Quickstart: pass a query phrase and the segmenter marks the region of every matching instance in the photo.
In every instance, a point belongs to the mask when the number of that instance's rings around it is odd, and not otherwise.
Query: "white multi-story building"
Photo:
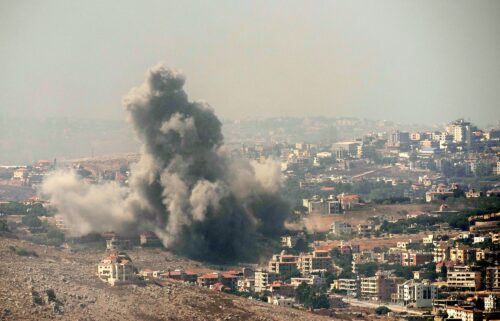
[[[131,259],[125,254],[118,254],[114,253],[106,257],[98,264],[98,277],[102,280],[109,283],[113,286],[116,285],[133,283],[137,281],[136,274],[135,275],[136,270],[132,264]]]
[[[472,140],[472,126],[470,122],[467,122],[463,119],[458,119],[447,126],[447,132],[453,136],[453,143],[461,143],[468,147],[470,147]]]
[[[262,270],[256,270],[255,273],[255,292],[261,292],[265,291],[268,285],[273,283],[275,281],[279,280],[279,274],[277,273],[264,270],[260,269]]]
[[[433,284],[432,286],[429,281],[418,282],[414,280],[409,280],[401,284],[399,284],[397,288],[397,299],[398,303],[408,306],[409,305],[418,308],[428,307],[432,307],[432,301],[436,296],[436,288]]]
[[[295,277],[291,278],[290,283],[292,286],[297,287],[303,283],[305,283],[309,285],[321,286],[321,285],[325,284],[325,278],[315,275],[310,275],[312,276],[304,277]]]
[[[422,239],[423,244],[433,244],[434,242],[434,235],[432,234],[430,234],[428,235]]]
[[[374,277],[365,277],[361,278],[361,289],[360,293],[363,298],[371,300],[382,301],[390,301],[392,294],[396,292],[396,286],[399,279],[391,276],[389,272],[377,271]]]
[[[490,295],[484,298],[484,307],[486,311],[495,311],[500,307],[499,303],[499,299],[497,295],[495,294],[490,294]]]
[[[334,281],[331,286],[331,289],[334,290],[334,289],[339,290],[346,291],[346,295],[354,297],[359,297],[361,289],[361,283],[359,278],[355,279],[339,279]]]
[[[335,199],[333,195],[326,199],[320,197],[316,195],[309,199],[303,199],[303,206],[307,208],[309,214],[335,214],[341,212],[341,202]]]
[[[254,292],[255,290],[255,279],[253,278],[239,278],[237,282],[238,291],[243,292]]]

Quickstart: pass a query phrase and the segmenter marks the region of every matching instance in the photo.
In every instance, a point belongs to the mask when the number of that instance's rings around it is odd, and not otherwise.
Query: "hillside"
[[[0,320],[173,320],[273,320],[277,321],[302,320],[325,320],[329,318],[290,308],[283,308],[227,294],[219,293],[204,288],[178,283],[168,283],[163,287],[155,285],[111,287],[99,280],[96,276],[97,263],[104,253],[95,249],[81,249],[77,251],[61,250],[46,246],[36,245],[20,240],[0,237]],[[159,268],[177,268],[181,266],[200,271],[205,270],[199,263],[181,259],[167,252],[159,250],[131,250],[129,254],[139,268],[154,265]],[[59,304],[47,304],[46,289],[53,289]],[[36,252],[36,256],[19,255],[21,249]],[[44,303],[40,304],[32,303],[38,292]],[[344,317],[336,315],[335,320],[352,320],[348,314]]]

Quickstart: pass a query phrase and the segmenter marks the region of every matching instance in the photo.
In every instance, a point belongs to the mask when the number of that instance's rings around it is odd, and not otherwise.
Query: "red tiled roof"
[[[343,195],[341,194],[336,196],[338,200],[339,199],[352,200],[358,199],[360,198],[359,195],[353,194],[349,194]]]
[[[238,278],[238,276],[231,273],[222,273],[222,277],[225,278]]]
[[[287,284],[280,281],[275,281],[271,284],[269,285],[272,287],[289,287],[293,286],[291,284]]]
[[[461,307],[453,306],[448,306],[445,308],[450,309],[451,309],[459,311],[474,313],[479,313],[483,311],[476,309],[470,309]]]
[[[200,279],[217,279],[219,276],[216,274],[210,273],[212,274],[207,274],[197,277]]]

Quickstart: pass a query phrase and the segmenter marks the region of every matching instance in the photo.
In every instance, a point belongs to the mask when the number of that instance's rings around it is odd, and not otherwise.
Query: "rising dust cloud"
[[[211,260],[247,258],[255,254],[257,240],[279,234],[289,211],[288,205],[279,193],[283,182],[279,164],[271,160],[260,163],[241,159],[231,160],[224,150],[221,123],[207,104],[199,102],[190,102],[183,88],[185,81],[184,75],[160,65],[149,70],[142,85],[131,90],[123,102],[137,136],[142,143],[140,162],[132,166],[128,189],[112,182],[92,186],[84,182],[73,171],[57,171],[44,182],[41,193],[48,198],[65,220],[75,235],[82,235],[92,232],[103,232],[112,230],[121,233],[136,233],[145,227],[154,230],[167,248],[191,257]]]

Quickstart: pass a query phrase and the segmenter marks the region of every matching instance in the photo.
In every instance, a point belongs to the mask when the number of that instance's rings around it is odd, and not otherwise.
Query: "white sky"
[[[142,83],[146,68],[161,62],[184,71],[187,77],[187,91],[191,98],[207,100],[221,118],[234,118],[261,116],[353,116],[409,122],[436,123],[462,117],[482,125],[500,121],[500,1],[421,0],[367,1],[137,1],[6,1],[0,0],[0,115],[24,116],[60,116],[117,119],[125,118],[120,99],[131,87]]]

